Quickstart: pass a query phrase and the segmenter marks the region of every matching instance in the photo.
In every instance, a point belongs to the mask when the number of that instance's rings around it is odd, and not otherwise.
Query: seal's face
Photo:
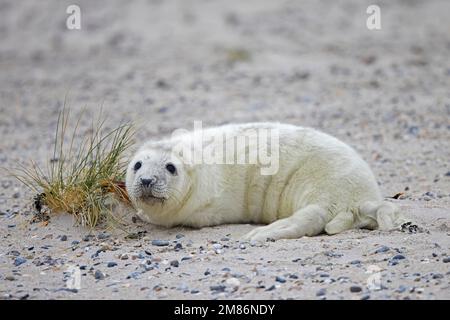
[[[128,165],[126,180],[126,185],[127,191],[135,207],[143,211],[149,220],[155,220],[156,216],[163,214],[167,214],[174,211],[182,205],[187,195],[190,188],[190,178],[184,164],[177,159],[169,152],[158,150],[147,149],[139,151]]]

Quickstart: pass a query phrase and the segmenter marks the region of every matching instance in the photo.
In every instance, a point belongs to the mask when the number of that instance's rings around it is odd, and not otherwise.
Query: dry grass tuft
[[[112,130],[105,130],[105,119],[100,112],[97,120],[93,120],[89,132],[81,141],[78,147],[75,147],[75,139],[78,133],[79,125],[84,113],[77,119],[71,138],[67,140],[67,135],[70,113],[64,106],[58,117],[53,156],[49,160],[45,171],[34,162],[28,167],[22,166],[12,172],[14,176],[37,194],[35,201],[35,206],[39,213],[43,204],[53,213],[66,212],[74,215],[79,223],[84,226],[94,227],[102,220],[111,216],[113,206],[119,201],[130,203],[123,183],[126,172],[126,164],[124,160],[124,153],[132,145],[133,129],[132,124],[123,124]],[[67,145],[66,141],[70,141]]]

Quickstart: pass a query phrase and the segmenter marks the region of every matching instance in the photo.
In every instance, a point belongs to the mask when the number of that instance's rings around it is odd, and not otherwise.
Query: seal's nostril
[[[148,188],[148,187],[153,185],[154,183],[154,179],[146,179],[142,178],[140,179],[143,186]]]

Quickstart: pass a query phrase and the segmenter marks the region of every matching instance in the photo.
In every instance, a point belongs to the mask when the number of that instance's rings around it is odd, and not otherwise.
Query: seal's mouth
[[[162,196],[158,196],[151,193],[147,193],[140,196],[141,200],[147,202],[151,202],[164,203],[167,199],[166,197]]]

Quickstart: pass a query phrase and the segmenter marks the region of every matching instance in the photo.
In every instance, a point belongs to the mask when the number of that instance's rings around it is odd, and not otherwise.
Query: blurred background
[[[314,127],[336,136],[356,148],[372,166],[387,197],[406,189],[407,197],[417,200],[436,200],[449,204],[450,155],[450,0],[359,1],[355,0],[323,1],[288,1],[150,0],[132,1],[0,0],[0,166],[31,160],[44,164],[51,149],[58,112],[66,101],[75,114],[85,107],[94,115],[102,104],[112,126],[131,119],[139,125],[138,143],[145,139],[163,137],[178,128],[193,129],[193,120],[202,120],[205,126],[236,122],[261,121],[278,121]],[[70,30],[66,27],[67,7],[74,4],[81,8],[81,30]],[[375,3],[381,8],[381,30],[368,30],[366,8]]]

